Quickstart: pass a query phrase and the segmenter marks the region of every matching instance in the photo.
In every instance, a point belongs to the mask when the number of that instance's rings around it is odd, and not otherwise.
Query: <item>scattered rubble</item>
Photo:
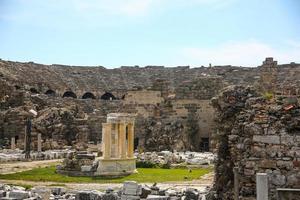
[[[74,190],[68,190],[63,187],[49,187],[41,186],[32,188],[27,190],[23,187],[0,184],[0,199],[29,200],[140,200],[138,199],[157,200],[204,200],[209,188],[204,188],[201,190],[194,188],[169,188],[165,189],[154,186],[150,187],[146,185],[141,185],[134,181],[126,181],[121,188],[117,189],[108,188],[104,191],[92,190],[86,190],[84,189],[76,191]]]

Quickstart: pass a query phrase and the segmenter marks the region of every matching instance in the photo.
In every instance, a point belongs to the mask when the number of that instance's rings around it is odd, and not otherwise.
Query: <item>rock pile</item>
[[[49,150],[42,152],[31,152],[31,160],[49,160],[66,158],[69,155],[67,154],[71,154],[75,151],[73,150],[66,149],[62,150]],[[22,150],[17,149],[13,150],[9,149],[2,149],[4,150],[0,150],[0,161],[1,163],[6,162],[25,161],[27,161],[27,159],[25,159],[25,155]]]
[[[137,158],[137,162],[140,163],[150,163],[154,165],[162,165],[169,164],[175,166],[179,164],[192,165],[208,165],[213,163],[215,159],[215,155],[213,153],[209,152],[176,152],[166,151],[163,151],[159,152],[152,152],[136,153],[135,155]]]
[[[123,183],[123,187],[115,190],[108,188],[104,191],[92,190],[81,190],[77,191],[73,190],[68,190],[63,187],[50,187],[50,188],[42,186],[37,187],[27,190],[23,187],[18,186],[0,185],[0,199],[15,200],[141,200],[139,199],[156,200],[203,200],[208,191],[208,187],[200,190],[193,188],[170,188],[162,189],[156,186],[156,184],[150,187],[146,185],[142,185],[137,183],[133,181],[128,181]]]
[[[264,172],[268,174],[270,185],[270,191],[265,191],[270,193],[271,199],[276,199],[276,188],[300,188],[300,108],[296,97],[286,96],[288,97],[280,96],[269,98],[260,96],[251,88],[246,88],[239,86],[235,86],[226,89],[216,98],[211,101],[218,112],[217,123],[218,134],[215,135],[218,149],[218,158],[216,164],[216,178],[215,187],[217,199],[233,199],[233,167],[237,167],[239,175],[239,194],[240,198],[255,199],[255,187],[256,189],[255,177],[256,173]]]
[[[57,166],[57,172],[68,175],[73,176],[93,176],[93,175],[96,170],[98,166],[98,162],[95,159],[95,155],[91,154],[86,151],[76,151],[78,152],[73,152],[69,154],[68,155],[64,160],[62,164]]]

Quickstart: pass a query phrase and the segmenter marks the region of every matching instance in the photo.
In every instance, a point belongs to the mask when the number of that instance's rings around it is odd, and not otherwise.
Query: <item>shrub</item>
[[[158,167],[157,164],[147,161],[137,161],[136,163],[136,167],[139,168],[157,168]]]

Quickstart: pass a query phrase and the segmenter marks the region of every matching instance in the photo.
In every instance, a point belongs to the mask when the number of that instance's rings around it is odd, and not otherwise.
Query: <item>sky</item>
[[[255,67],[261,64],[265,57],[272,57],[280,63],[300,62],[300,0],[295,0],[0,0],[0,59],[25,62],[31,61],[44,64],[59,64],[89,66],[103,66],[110,68],[133,65],[146,66],[146,65],[187,66],[195,67],[213,65],[231,65]]]

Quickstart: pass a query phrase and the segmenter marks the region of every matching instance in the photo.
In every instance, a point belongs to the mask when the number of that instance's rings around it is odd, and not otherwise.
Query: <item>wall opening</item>
[[[18,90],[22,88],[18,85],[16,85],[14,86],[16,90]]]
[[[136,150],[138,148],[139,144],[139,138],[135,137],[137,138],[134,138],[134,150]]]
[[[63,94],[63,98],[67,97],[76,98],[77,98],[77,96],[74,92],[70,91],[68,91]]]
[[[84,93],[84,95],[82,97],[82,99],[96,99],[95,95],[94,94],[90,92],[88,92]]]
[[[38,90],[34,88],[30,88],[30,92],[33,94],[39,94]]]
[[[208,152],[209,150],[209,138],[201,138],[201,140],[200,147],[202,151]]]
[[[54,97],[56,94],[56,92],[50,89],[46,91],[45,94],[49,96]]]
[[[101,96],[101,99],[104,100],[116,100],[116,97],[112,94],[108,92],[107,92]]]

